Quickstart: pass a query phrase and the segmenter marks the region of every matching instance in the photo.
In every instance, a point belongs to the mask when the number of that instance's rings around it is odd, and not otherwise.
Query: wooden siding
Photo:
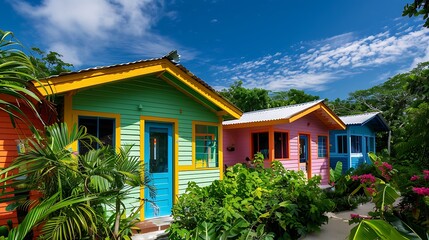
[[[179,174],[179,195],[183,194],[185,191],[187,187],[189,182],[193,181],[193,182],[197,183],[197,185],[202,187],[210,185],[213,181],[218,180],[219,180],[220,176],[218,170],[196,170],[194,171],[180,171]]]
[[[246,157],[252,158],[251,153],[251,133],[256,132],[268,132],[271,128],[274,130],[287,131],[289,139],[289,159],[284,160],[280,160],[285,168],[291,170],[299,170],[299,134],[306,134],[310,135],[311,153],[311,171],[312,175],[322,175],[322,184],[327,184],[329,177],[329,165],[328,158],[318,158],[318,136],[329,136],[329,130],[314,114],[310,114],[291,123],[272,126],[266,126],[250,128],[230,129],[224,129],[224,162],[229,166],[238,163],[244,163]],[[227,151],[227,146],[235,146],[235,151]],[[270,166],[267,160],[266,166]]]
[[[17,145],[16,140],[20,139],[22,140],[32,136],[32,133],[27,125],[21,121],[16,119],[16,128],[13,127],[8,114],[0,111],[0,168],[5,168],[9,166],[14,159],[18,156]],[[15,224],[19,223],[18,222],[16,211],[10,212],[6,211],[5,209],[8,204],[6,203],[0,203],[0,225],[5,225],[9,219]],[[33,124],[40,129],[42,126],[41,122],[38,119],[31,111],[22,106],[21,109],[28,117]]]
[[[115,113],[121,115],[121,145],[133,144],[132,155],[136,156],[140,156],[140,116],[147,116],[165,118],[174,118],[178,119],[179,135],[179,157],[178,155],[179,166],[191,165],[192,161],[192,121],[196,121],[219,122],[216,115],[187,96],[166,83],[162,79],[146,77],[106,85],[78,92],[73,98],[73,110],[79,110],[95,112]],[[143,107],[139,111],[139,105]]]
[[[140,148],[143,147],[140,142],[140,116],[163,118],[177,119],[178,125],[178,142],[173,144],[178,144],[178,155],[176,160],[173,154],[173,161],[178,161],[179,166],[192,166],[192,121],[200,121],[218,123],[219,119],[216,114],[167,83],[164,80],[153,77],[142,77],[119,82],[107,84],[78,92],[73,98],[73,110],[96,112],[112,113],[120,115],[121,129],[121,145],[133,145],[131,155],[140,157]],[[185,173],[193,175],[192,178],[199,184],[205,184],[219,178],[219,169],[212,170],[190,171]],[[140,190],[136,189],[131,196],[133,200],[128,201],[127,205],[133,207],[138,206],[138,200],[140,196]],[[188,180],[189,176],[185,174],[180,173],[177,180],[173,179],[173,185],[177,186],[176,181],[178,181],[179,189],[183,188],[180,184]],[[184,179],[181,177],[188,177]]]
[[[371,163],[368,156],[368,152],[366,150],[366,144],[365,137],[374,137],[374,149],[376,149],[376,142],[375,144],[376,137],[376,133],[366,126],[352,125],[348,125],[346,130],[340,130],[330,131],[330,146],[331,144],[330,153],[330,165],[335,168],[336,162],[341,161],[343,164],[343,172],[344,172],[351,168],[355,168],[364,163]],[[362,137],[362,156],[358,156],[355,154],[351,153],[351,136],[353,135]],[[347,144],[348,152],[343,154],[337,153],[337,142],[336,135],[347,135]]]

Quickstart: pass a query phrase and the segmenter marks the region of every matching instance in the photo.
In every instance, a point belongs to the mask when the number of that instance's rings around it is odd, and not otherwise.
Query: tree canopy
[[[32,50],[38,57],[30,56],[30,60],[35,67],[36,73],[37,78],[43,78],[54,75],[57,75],[63,72],[70,72],[73,65],[69,63],[65,62],[61,59],[62,55],[56,52],[50,51],[47,53],[36,47],[33,47]]]
[[[414,2],[410,4],[406,4],[403,11],[403,16],[407,16],[411,17],[416,16],[423,15],[423,20],[425,20],[424,26],[429,28],[429,17],[428,19],[429,13],[429,0],[414,0]]]
[[[221,91],[219,93],[245,112],[252,111],[269,108],[289,105],[302,103],[320,99],[319,96],[310,95],[301,90],[292,89],[285,91],[274,92],[260,88],[254,88],[250,89],[243,87],[243,81],[235,81],[228,89],[224,89]]]

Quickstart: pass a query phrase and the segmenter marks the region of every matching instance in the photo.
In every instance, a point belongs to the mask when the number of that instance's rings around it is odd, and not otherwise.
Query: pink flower
[[[420,177],[417,175],[413,175],[410,179],[411,181],[415,181],[419,179]]]
[[[429,175],[429,170],[423,170],[423,174],[425,175]]]
[[[376,179],[375,178],[372,174],[364,174],[360,176],[359,177],[359,178],[362,184],[369,183],[375,183]]]
[[[419,188],[417,187],[413,187],[413,190],[416,194],[424,196],[429,196],[429,188],[423,187]]]
[[[350,177],[352,178],[351,179],[354,181],[358,181],[359,180],[359,176],[355,175],[354,175]]]
[[[387,162],[383,162],[382,166],[390,171],[393,169],[392,165],[388,164]]]
[[[375,195],[376,191],[375,188],[366,188],[366,190],[369,194],[370,195],[372,196]]]
[[[353,219],[357,219],[361,218],[359,214],[350,214],[350,217]]]

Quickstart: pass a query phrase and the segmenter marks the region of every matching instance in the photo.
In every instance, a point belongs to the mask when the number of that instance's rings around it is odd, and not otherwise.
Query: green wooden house
[[[222,122],[225,115],[237,119],[243,114],[239,109],[222,97],[212,88],[185,68],[174,61],[175,51],[161,58],[145,60],[116,65],[92,68],[63,74],[45,79],[42,87],[51,91],[46,94],[55,94],[62,98],[63,120],[70,126],[74,124],[86,126],[89,132],[99,138],[105,143],[117,148],[124,145],[133,145],[132,154],[139,157],[152,178],[157,194],[155,200],[156,206],[146,203],[140,215],[142,220],[160,216],[167,216],[171,214],[171,208],[177,196],[184,192],[189,181],[193,181],[202,186],[208,185],[214,180],[222,178],[223,169],[222,138]],[[150,199],[145,189],[136,189],[133,200],[128,203],[130,207],[140,206],[142,198]],[[75,142],[73,148],[81,152],[86,150]]]

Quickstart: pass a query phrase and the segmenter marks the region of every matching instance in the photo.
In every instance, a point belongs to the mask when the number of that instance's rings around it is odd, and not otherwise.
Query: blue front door
[[[172,201],[173,190],[172,187],[172,155],[173,146],[172,135],[172,124],[163,123],[145,122],[144,152],[145,166],[152,180],[151,183],[156,189],[156,195],[154,199],[150,197],[148,189],[145,190],[145,199],[151,200],[152,202],[145,201],[144,214],[145,219],[154,217],[171,215]]]

